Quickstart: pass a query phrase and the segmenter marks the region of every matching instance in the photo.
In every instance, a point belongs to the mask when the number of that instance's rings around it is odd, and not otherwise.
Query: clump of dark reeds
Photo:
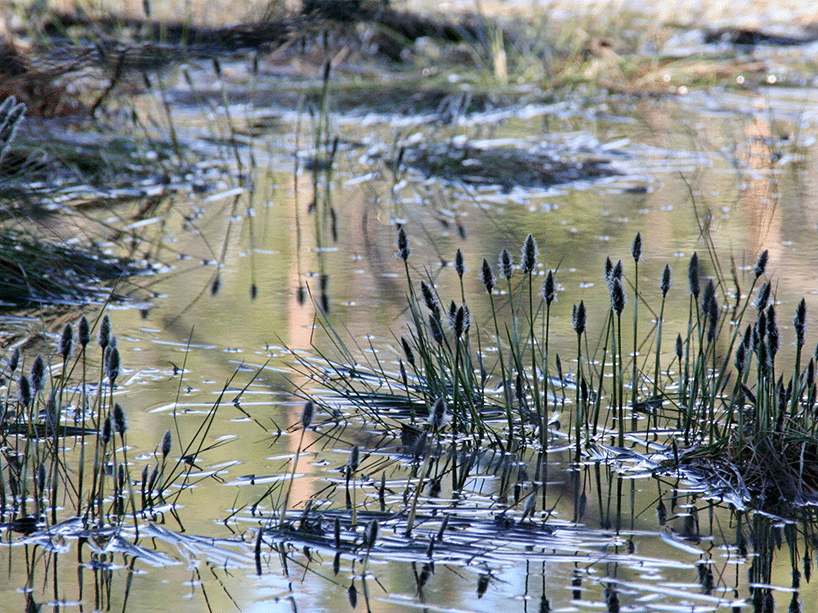
[[[431,277],[421,279],[418,293],[409,264],[411,253],[405,227],[398,228],[397,254],[405,266],[411,326],[400,338],[400,375],[392,375],[381,367],[374,372],[411,407],[411,424],[416,413],[429,415],[421,430],[425,446],[452,437],[477,447],[493,446],[505,453],[534,449],[544,460],[551,436],[551,415],[565,399],[565,386],[575,386],[569,439],[578,463],[586,453],[597,455],[605,437],[622,447],[632,433],[659,442],[659,432],[669,432],[666,444],[674,446],[674,463],[696,456],[691,450],[679,457],[677,438],[700,454],[718,450],[744,474],[761,484],[759,458],[783,457],[790,474],[803,476],[802,486],[818,490],[818,470],[813,477],[806,460],[818,456],[818,420],[816,416],[816,356],[811,356],[804,368],[807,321],[806,301],[799,303],[794,314],[794,371],[786,378],[779,365],[785,344],[767,275],[768,253],[762,253],[752,271],[752,284],[746,293],[728,288],[721,274],[709,279],[696,252],[687,265],[688,318],[676,335],[672,350],[666,354],[662,341],[667,331],[666,303],[674,298],[671,268],[665,265],[659,280],[661,299],[653,331],[644,339],[639,330],[639,268],[645,246],[639,234],[632,244],[633,271],[627,271],[623,261],[605,261],[605,277],[610,303],[598,356],[587,349],[588,314],[583,300],[573,307],[571,323],[577,340],[575,359],[567,376],[558,355],[552,360],[550,341],[552,308],[556,301],[556,272],[550,269],[535,287],[540,252],[532,234],[524,240],[518,274],[509,248],[500,251],[498,276],[487,259],[482,259],[478,278],[487,295],[490,322],[486,329],[472,316],[464,281],[467,271],[465,255],[459,249],[453,260],[461,295],[446,308]],[[351,378],[341,374],[337,390],[387,428],[397,425],[373,404],[382,394],[374,388],[362,393]],[[421,481],[408,500],[412,509],[424,482],[436,479],[429,453],[413,472]],[[633,325],[630,330],[622,317],[633,288]],[[453,459],[445,462],[456,486],[464,473]],[[496,364],[486,364],[488,347],[496,354]],[[728,295],[740,296],[728,311]],[[650,347],[649,355],[640,357],[640,347]],[[743,323],[752,313],[757,317],[752,324]]]

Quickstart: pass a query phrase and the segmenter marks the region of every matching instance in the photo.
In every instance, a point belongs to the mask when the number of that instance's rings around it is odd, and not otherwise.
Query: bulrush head
[[[522,250],[522,256],[521,269],[524,274],[532,274],[536,266],[537,258],[537,244],[532,234],[528,234],[525,240]]]
[[[584,333],[586,326],[586,309],[583,300],[578,305],[574,305],[572,313],[572,323],[574,330],[578,335],[582,335]]]
[[[303,407],[300,421],[303,429],[306,429],[310,427],[314,414],[314,404],[312,400],[308,400]]]
[[[766,309],[769,299],[771,291],[771,286],[769,282],[765,282],[759,289],[756,297],[755,306],[758,311],[762,311]]]
[[[461,280],[465,272],[465,268],[464,257],[462,251],[458,248],[455,255],[455,259],[454,263],[455,269]]]
[[[83,314],[80,319],[78,325],[77,339],[79,343],[81,348],[84,349],[89,344],[90,340],[90,328],[89,323],[85,315]]]
[[[622,284],[621,278],[612,275],[612,281],[610,293],[611,301],[611,308],[615,311],[617,315],[621,315],[626,303],[626,299],[623,285]]]
[[[660,287],[664,298],[667,294],[671,286],[671,271],[667,263],[664,268],[661,280]]]
[[[170,430],[167,430],[163,436],[161,444],[161,454],[163,459],[167,458],[171,450],[172,446],[172,435]]]
[[[496,279],[490,265],[486,259],[484,258],[482,262],[481,273],[481,280],[488,293],[491,294],[494,288],[496,283]]]
[[[469,331],[470,327],[470,313],[468,307],[464,304],[457,309],[455,316],[453,329],[457,338],[461,337]]]
[[[404,353],[407,360],[412,367],[416,365],[414,353],[408,341],[403,337],[401,337],[401,342]]]
[[[100,326],[98,334],[98,343],[103,352],[110,342],[111,326],[109,317],[107,313],[104,314],[100,323]]]
[[[697,253],[694,252],[689,261],[688,269],[689,291],[697,301],[700,293],[699,270],[699,263]]]
[[[20,357],[20,351],[19,347],[15,347],[9,359],[9,368],[12,375],[16,371],[19,365]]]
[[[30,373],[32,389],[35,396],[45,387],[45,362],[41,355],[37,355],[32,365]]]
[[[60,342],[60,354],[62,357],[65,363],[71,355],[73,350],[73,326],[68,322],[63,329]]]
[[[805,299],[802,298],[796,310],[793,320],[794,326],[796,333],[797,346],[802,347],[805,343],[806,321],[806,311],[807,309]]]
[[[429,414],[428,422],[434,431],[440,430],[445,424],[446,420],[447,406],[446,401],[444,396],[440,396],[435,402],[431,408]]]
[[[757,279],[764,274],[768,262],[769,256],[768,250],[764,250],[760,255],[755,265],[754,270],[755,278]]]
[[[435,314],[439,314],[440,309],[437,298],[433,290],[425,281],[421,281],[421,293],[427,308]]]
[[[542,291],[544,300],[548,306],[554,301],[556,296],[555,291],[555,280],[553,271],[549,270],[544,281]]]
[[[24,374],[20,376],[18,383],[18,394],[19,402],[25,407],[31,406],[32,400],[32,396],[30,380],[27,375]]]
[[[440,322],[437,318],[430,314],[429,317],[429,324],[430,330],[432,337],[435,341],[439,345],[443,343],[444,339],[443,331],[441,327]]]
[[[509,251],[504,248],[500,254],[500,265],[503,275],[507,280],[511,279],[513,272],[513,259]]]
[[[642,240],[641,233],[637,233],[633,241],[631,248],[631,252],[634,262],[638,262],[641,258],[642,250]]]
[[[411,251],[408,245],[407,235],[403,226],[400,226],[398,233],[398,256],[405,262],[407,261]]]
[[[677,359],[681,362],[683,355],[683,340],[681,334],[677,334],[675,345],[675,352]]]
[[[119,403],[116,403],[114,407],[113,414],[113,423],[115,432],[122,436],[123,436],[128,427],[124,409],[122,407]]]

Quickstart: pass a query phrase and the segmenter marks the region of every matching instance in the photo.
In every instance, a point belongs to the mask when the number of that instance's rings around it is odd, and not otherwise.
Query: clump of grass
[[[156,503],[166,503],[165,496],[172,483],[188,478],[187,463],[170,463],[172,438],[169,430],[158,448],[159,461],[151,473],[149,465],[143,467],[141,482],[132,476],[127,441],[128,421],[124,402],[117,401],[115,393],[122,368],[120,354],[109,317],[105,314],[97,320],[98,359],[90,351],[93,328],[85,316],[64,326],[52,351],[34,357],[28,367],[18,347],[12,350],[3,368],[3,377],[10,382],[0,404],[0,515],[16,525],[49,526],[59,522],[61,508],[80,517],[89,529],[102,529],[132,521],[138,538],[140,521],[157,516]],[[183,457],[194,458],[203,448],[204,425],[183,451]]]
[[[735,293],[741,297],[731,311],[722,306],[730,290],[720,281],[707,278],[702,290],[702,266],[696,253],[688,264],[688,319],[668,356],[663,351],[665,303],[672,299],[670,266],[665,266],[660,279],[661,303],[652,337],[639,338],[635,304],[634,325],[630,332],[622,317],[627,301],[626,282],[640,302],[638,266],[644,246],[638,234],[631,252],[634,262],[633,278],[627,279],[624,263],[607,261],[606,274],[610,303],[600,356],[587,351],[587,313],[584,301],[574,306],[571,324],[577,339],[576,359],[570,376],[563,373],[561,361],[549,359],[551,304],[556,298],[554,274],[549,272],[539,292],[533,291],[539,251],[533,236],[526,237],[517,285],[513,281],[516,269],[509,249],[503,249],[498,260],[506,288],[502,303],[497,301],[499,285],[490,264],[484,258],[478,275],[486,291],[490,322],[486,330],[472,319],[462,281],[466,258],[461,251],[454,257],[460,283],[459,304],[454,300],[446,310],[431,276],[421,280],[419,293],[410,263],[409,239],[403,226],[398,233],[398,256],[403,262],[408,290],[409,333],[400,337],[400,375],[387,371],[380,361],[364,376],[353,376],[351,367],[332,362],[322,380],[376,422],[391,430],[413,424],[417,416],[428,415],[427,423],[421,426],[424,441],[461,440],[461,444],[512,453],[530,448],[543,459],[552,435],[548,384],[574,387],[572,428],[568,429],[575,461],[605,455],[604,440],[609,437],[623,448],[631,436],[657,440],[659,431],[670,433],[664,441],[668,463],[683,464],[705,456],[734,466],[754,493],[769,500],[770,489],[779,489],[775,499],[805,500],[809,492],[818,492],[818,472],[811,468],[811,458],[818,459],[818,417],[816,417],[816,354],[803,367],[803,348],[806,346],[806,301],[796,307],[794,369],[786,381],[777,364],[783,344],[768,280],[755,287],[766,273],[767,253],[760,255],[749,292],[742,297],[737,278]],[[654,346],[653,367],[639,366],[639,346]],[[422,484],[433,476],[428,454],[417,472]],[[381,410],[390,400],[412,409],[389,414]],[[788,475],[786,485],[774,478],[770,466]],[[496,363],[486,366],[490,347],[496,354]],[[753,311],[757,321],[746,325],[742,322]],[[545,481],[545,462],[538,464],[538,474]],[[462,474],[452,463],[454,485]],[[679,451],[676,437],[682,437],[687,447]],[[356,375],[362,375],[364,367],[355,367]],[[493,385],[489,373],[500,379]]]

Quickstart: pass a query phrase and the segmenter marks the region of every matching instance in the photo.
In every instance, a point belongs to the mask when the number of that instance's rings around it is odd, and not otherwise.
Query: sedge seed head
[[[447,408],[445,397],[441,395],[435,402],[430,410],[429,415],[428,422],[434,431],[438,431],[445,425]]]
[[[403,337],[401,337],[401,342],[404,353],[407,360],[413,368],[416,365],[414,353],[408,341]]]
[[[522,251],[521,271],[526,274],[530,274],[535,270],[537,259],[537,244],[532,234],[528,234],[525,240]]]
[[[764,250],[760,255],[755,265],[754,270],[755,278],[757,279],[764,274],[768,262],[769,256],[768,250]]]
[[[89,344],[90,340],[90,328],[88,320],[84,314],[80,318],[78,325],[78,330],[77,339],[80,345],[83,349]]]
[[[111,329],[110,318],[106,312],[101,320],[98,335],[98,345],[102,348],[103,352],[109,344],[110,340]]]
[[[41,355],[37,355],[32,365],[30,373],[32,389],[35,396],[45,387],[45,362]]]
[[[771,291],[771,286],[769,282],[765,282],[759,289],[756,297],[755,306],[758,311],[762,311],[766,309],[770,297]]]
[[[577,335],[581,335],[584,333],[586,326],[586,309],[583,300],[578,305],[574,305],[572,313],[572,324]]]
[[[486,289],[487,293],[491,294],[495,286],[496,280],[490,265],[488,261],[484,258],[482,263],[481,272],[481,280],[483,284]]]
[[[60,342],[60,353],[64,362],[68,360],[73,350],[73,326],[68,322],[63,329]]]
[[[306,429],[310,427],[314,414],[314,404],[312,400],[308,400],[303,407],[300,421],[303,429]]]
[[[411,251],[408,245],[407,235],[403,226],[400,226],[398,233],[398,256],[405,262],[407,261]]]
[[[122,407],[119,403],[116,403],[114,407],[113,414],[113,421],[114,429],[120,436],[124,435],[124,434],[127,429],[127,423],[124,409]]]
[[[611,307],[619,316],[624,309],[626,302],[625,294],[621,279],[614,276],[613,279],[610,292],[611,296]]]
[[[465,268],[464,257],[462,251],[458,248],[455,255],[455,269],[460,279],[462,279],[465,272]]]
[[[431,312],[435,313],[439,313],[439,306],[437,298],[434,291],[425,281],[421,281],[421,294],[427,307]]]
[[[699,272],[699,262],[697,254],[694,252],[689,262],[688,270],[689,290],[695,299],[698,299],[700,293]]]
[[[550,305],[555,299],[555,280],[553,271],[550,269],[543,284],[543,297],[547,305]]]
[[[793,321],[794,327],[796,331],[797,343],[800,349],[805,343],[806,319],[806,311],[807,309],[805,299],[802,298],[797,308]]]
[[[32,396],[30,380],[27,375],[23,374],[18,380],[18,394],[19,402],[25,407],[31,406],[32,401]]]
[[[20,357],[20,351],[19,347],[15,347],[9,359],[9,368],[12,374],[16,371],[19,365]]]
[[[513,272],[513,259],[509,251],[505,248],[501,251],[500,258],[500,265],[503,275],[507,280],[511,279]]]
[[[642,240],[641,233],[637,233],[637,234],[634,238],[631,248],[631,252],[634,262],[638,262],[641,258],[642,250]]]
[[[671,286],[671,271],[668,264],[664,268],[661,280],[660,286],[663,296],[665,298],[668,292]]]
[[[170,429],[168,429],[163,436],[161,444],[161,454],[163,459],[167,458],[171,450],[172,446],[172,435]]]

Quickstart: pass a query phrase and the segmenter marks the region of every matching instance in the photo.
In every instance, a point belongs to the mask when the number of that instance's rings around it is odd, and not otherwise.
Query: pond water
[[[308,380],[297,359],[344,358],[337,337],[361,364],[376,359],[395,372],[410,320],[403,261],[396,257],[397,225],[407,229],[413,279],[433,279],[444,302],[460,299],[460,283],[451,263],[458,248],[465,254],[464,292],[476,327],[491,330],[491,313],[479,275],[483,257],[495,267],[504,247],[516,257],[529,232],[539,241],[538,280],[553,268],[558,285],[550,336],[554,351],[572,357],[577,339],[571,326],[571,307],[583,299],[588,309],[588,338],[603,336],[610,304],[603,271],[606,257],[625,263],[629,313],[636,279],[629,248],[638,231],[645,241],[638,269],[640,328],[646,336],[661,300],[659,280],[667,263],[674,281],[665,314],[667,340],[684,331],[688,319],[687,265],[694,251],[701,256],[706,277],[729,278],[732,265],[745,288],[759,253],[770,250],[770,272],[780,313],[785,359],[791,359],[791,315],[802,296],[810,314],[818,312],[818,210],[815,203],[818,121],[815,90],[769,87],[691,92],[677,97],[571,96],[555,102],[530,89],[496,101],[465,81],[442,95],[409,96],[411,85],[384,80],[379,92],[356,89],[348,75],[330,79],[325,112],[303,92],[321,90],[321,65],[310,80],[287,88],[272,64],[253,74],[250,57],[224,61],[220,81],[208,61],[188,65],[195,92],[177,69],[162,76],[175,137],[203,161],[166,185],[145,187],[143,197],[121,203],[85,204],[38,221],[68,234],[92,236],[115,249],[127,244],[162,267],[125,288],[133,297],[107,306],[123,361],[114,396],[128,414],[127,453],[135,474],[159,464],[162,435],[172,432],[171,460],[196,453],[185,487],[173,486],[175,509],[161,508],[136,534],[126,521],[117,536],[85,534],[68,522],[62,535],[23,537],[5,531],[0,601],[8,611],[43,605],[57,610],[198,611],[349,611],[351,586],[355,586],[359,610],[491,611],[504,606],[523,611],[561,610],[702,611],[726,608],[753,610],[753,593],[771,587],[778,609],[818,599],[803,559],[812,557],[812,535],[770,514],[740,520],[702,488],[668,472],[659,481],[647,476],[653,466],[640,454],[622,460],[624,480],[588,458],[578,483],[561,433],[550,459],[546,509],[537,501],[534,521],[521,519],[524,502],[504,514],[499,470],[475,471],[436,555],[429,547],[442,522],[434,500],[422,500],[423,519],[409,540],[402,497],[411,454],[374,423],[354,420],[344,429],[331,410],[352,411]],[[369,556],[364,546],[345,549],[336,574],[331,518],[318,533],[272,549],[286,539],[267,533],[256,558],[255,537],[281,502],[283,486],[264,496],[271,484],[288,481],[295,453],[299,459],[288,508],[295,519],[312,497],[329,513],[344,508],[345,468],[354,444],[362,449],[357,500],[362,503],[359,533],[374,516],[380,520],[380,540]],[[84,313],[95,322],[102,307],[90,305],[53,314],[26,313],[7,320],[10,338],[40,335],[45,324],[55,344],[63,325]],[[551,153],[578,172],[599,163],[600,175],[549,185],[529,163]],[[169,128],[158,92],[133,98],[133,112],[167,136]],[[324,399],[302,440],[299,422],[307,391]],[[23,344],[26,369],[42,346]],[[439,509],[451,509],[451,488],[444,484]],[[378,480],[386,479],[385,512],[380,513]],[[584,492],[582,520],[574,523],[580,491]],[[617,501],[623,506],[620,530],[614,528]],[[75,449],[66,451],[66,465],[77,466]],[[411,97],[400,114],[385,110]],[[440,144],[441,157],[430,159],[431,144]],[[354,538],[342,512],[344,539]],[[805,577],[794,582],[794,563]]]

